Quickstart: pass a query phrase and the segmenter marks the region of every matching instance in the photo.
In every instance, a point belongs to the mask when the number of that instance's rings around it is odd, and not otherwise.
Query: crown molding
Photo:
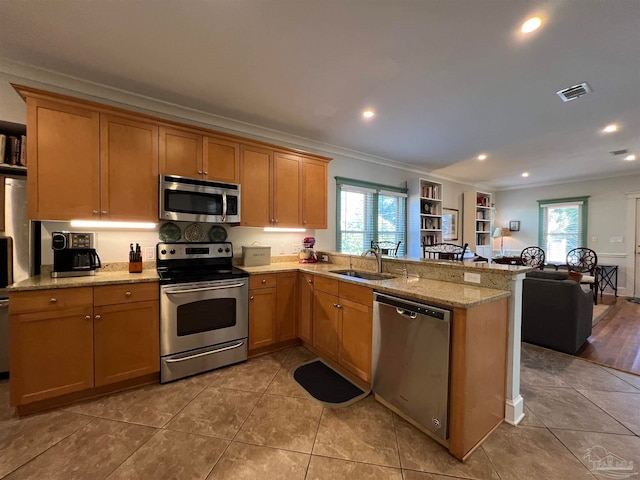
[[[550,186],[590,181],[631,176],[640,175],[640,170],[633,172],[625,172],[607,173],[598,175],[578,177],[567,179],[559,179],[554,181],[542,182],[531,184],[514,186],[504,187],[493,187],[494,191],[498,192],[503,191],[517,190]]]

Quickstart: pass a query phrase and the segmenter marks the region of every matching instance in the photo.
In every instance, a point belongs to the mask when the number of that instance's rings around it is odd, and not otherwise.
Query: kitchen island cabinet
[[[10,390],[11,404],[18,407],[18,413],[28,413],[94,395],[156,380],[159,369],[159,339],[158,286],[157,282],[121,285],[48,289],[11,292],[9,305],[11,374]]]

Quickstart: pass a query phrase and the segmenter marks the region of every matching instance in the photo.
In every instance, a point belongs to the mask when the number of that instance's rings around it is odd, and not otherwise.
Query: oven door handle
[[[243,287],[247,283],[238,283],[234,284],[229,284],[221,286],[215,286],[202,288],[184,289],[168,289],[163,292],[170,295],[186,293],[201,292],[205,291],[226,289]]]
[[[178,358],[172,359],[165,359],[164,361],[167,363],[176,363],[194,359],[195,358],[206,356],[238,348],[244,345],[244,341],[241,341],[236,344],[225,347],[211,351],[203,352],[185,357]]]
[[[226,192],[223,191],[222,194],[223,211],[222,212],[222,222],[224,222],[226,221],[227,211],[227,197]]]

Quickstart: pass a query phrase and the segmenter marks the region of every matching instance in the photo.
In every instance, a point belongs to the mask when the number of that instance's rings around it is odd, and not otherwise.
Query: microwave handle
[[[223,210],[222,211],[222,222],[224,222],[226,221],[227,209],[227,197],[226,192],[223,192],[222,195]]]

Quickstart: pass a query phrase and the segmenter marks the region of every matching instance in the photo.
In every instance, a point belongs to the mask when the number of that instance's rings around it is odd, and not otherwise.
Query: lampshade
[[[508,228],[504,227],[496,227],[492,235],[493,238],[500,238],[506,236],[510,236],[510,232]]]

